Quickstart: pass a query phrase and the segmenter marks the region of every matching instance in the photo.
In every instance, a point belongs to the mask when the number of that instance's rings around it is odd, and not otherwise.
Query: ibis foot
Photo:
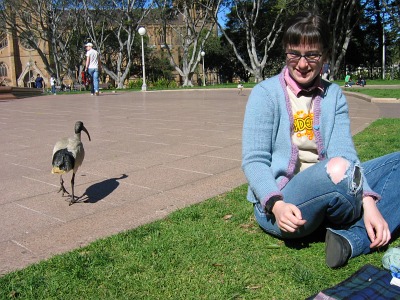
[[[63,185],[62,185],[58,191],[59,192],[57,193],[62,192],[62,196],[64,196],[64,194],[70,195],[68,191],[67,191]]]
[[[76,196],[68,195],[68,199],[65,200],[68,201],[69,201],[69,206],[70,206],[75,203],[79,202],[81,201],[79,201],[81,197]]]

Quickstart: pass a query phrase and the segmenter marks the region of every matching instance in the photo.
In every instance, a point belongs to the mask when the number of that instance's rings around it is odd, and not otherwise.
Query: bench
[[[86,89],[85,85],[84,84],[76,83],[74,84],[73,85],[73,90],[76,91],[82,91]]]
[[[100,85],[99,83],[99,87],[100,91],[102,89],[110,89],[111,84],[109,83],[101,83]]]

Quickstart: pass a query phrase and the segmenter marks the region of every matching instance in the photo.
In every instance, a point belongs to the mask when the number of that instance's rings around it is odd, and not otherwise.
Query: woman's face
[[[310,86],[314,83],[314,79],[319,75],[323,65],[324,61],[323,50],[320,44],[312,45],[307,45],[303,44],[303,45],[294,46],[288,45],[285,50],[286,54],[286,64],[288,68],[290,74],[293,79],[301,86],[306,88]]]

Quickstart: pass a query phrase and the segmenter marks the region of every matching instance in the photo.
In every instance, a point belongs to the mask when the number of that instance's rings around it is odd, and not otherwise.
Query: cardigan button
[[[318,125],[314,125],[314,129],[317,130],[321,129],[320,128],[320,126]]]

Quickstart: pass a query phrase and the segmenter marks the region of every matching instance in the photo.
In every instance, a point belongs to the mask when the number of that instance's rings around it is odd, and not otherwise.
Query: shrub
[[[141,89],[141,88],[143,84],[143,80],[141,79],[138,79],[134,80],[129,80],[128,84],[128,88],[131,89]]]

